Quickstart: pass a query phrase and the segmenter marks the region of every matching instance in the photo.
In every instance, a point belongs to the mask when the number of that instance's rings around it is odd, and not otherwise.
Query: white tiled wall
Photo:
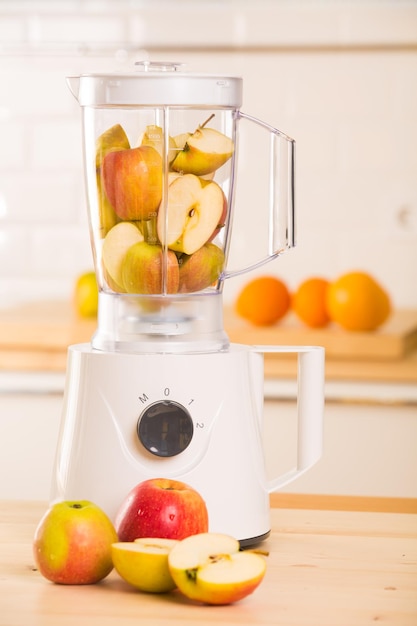
[[[87,227],[81,161],[81,133],[79,108],[64,83],[66,74],[130,68],[134,60],[145,57],[185,61],[192,70],[238,74],[244,77],[244,111],[268,121],[297,140],[297,188],[298,248],[258,271],[276,273],[294,288],[301,279],[314,273],[332,278],[349,269],[369,270],[388,288],[397,307],[417,307],[417,2],[396,1],[277,1],[141,0],[4,1],[0,3],[0,305],[22,298],[52,298],[69,296],[75,275],[92,266]],[[250,247],[257,253],[257,244],[251,239],[259,205],[258,181],[251,178],[251,164],[261,158],[255,146],[242,154],[242,177],[236,237],[232,256],[233,266],[244,264]],[[232,299],[246,275],[226,284],[225,300]]]

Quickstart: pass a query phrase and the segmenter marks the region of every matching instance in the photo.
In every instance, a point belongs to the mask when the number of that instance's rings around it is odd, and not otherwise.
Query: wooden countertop
[[[234,315],[230,309],[225,309],[225,328],[232,342],[253,345],[320,345],[326,348],[326,380],[335,380],[408,383],[417,383],[417,311],[396,311],[382,329],[372,333],[349,333],[333,326],[323,329],[309,329],[289,316],[285,321],[271,327],[255,327]],[[31,371],[65,371],[68,346],[75,343],[89,342],[96,328],[96,319],[79,319],[69,301],[43,301],[30,303],[9,309],[0,309],[0,370]],[[297,362],[294,355],[265,354],[265,378],[296,378]]]
[[[160,595],[144,594],[132,589],[113,572],[100,584],[89,586],[60,586],[48,582],[34,569],[31,544],[36,526],[46,507],[45,503],[33,502],[0,502],[0,626],[79,626],[87,623],[91,626],[148,626],[210,624],[237,626],[247,624],[284,626],[362,626],[378,622],[388,626],[414,626],[417,622],[417,514],[272,508],[272,536],[262,545],[270,551],[266,578],[254,593],[239,603],[222,607],[212,607],[194,604],[176,592]]]

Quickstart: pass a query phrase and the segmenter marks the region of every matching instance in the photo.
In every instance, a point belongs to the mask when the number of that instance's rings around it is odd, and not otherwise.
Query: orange
[[[326,279],[318,277],[313,277],[307,279],[301,283],[293,296],[292,305],[293,310],[300,320],[310,327],[315,328],[326,326],[330,320],[326,306],[326,294],[329,283]]]
[[[289,291],[285,283],[281,280],[273,276],[260,276],[252,280],[245,285],[239,294],[236,301],[236,312],[242,317],[256,325],[272,325],[282,318],[290,308],[291,298]]]
[[[355,271],[343,275],[329,285],[326,300],[328,312],[332,320],[347,330],[358,331],[373,331],[386,321],[391,311],[390,299],[386,291],[373,277],[365,272]]]

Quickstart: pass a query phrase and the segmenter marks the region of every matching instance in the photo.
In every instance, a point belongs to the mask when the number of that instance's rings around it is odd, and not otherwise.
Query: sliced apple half
[[[144,237],[138,227],[133,222],[120,222],[111,228],[104,239],[102,249],[102,261],[105,272],[106,278],[110,277],[112,284],[124,292],[122,276],[122,263],[127,251],[133,244],[143,241]]]
[[[192,174],[186,174],[177,178],[169,185],[168,192],[167,213],[160,209],[158,213],[157,227],[158,237],[162,244],[166,244],[171,250],[191,255],[208,241],[219,226],[224,214],[225,197],[220,186],[213,181],[205,181]]]
[[[209,532],[191,536],[179,542],[170,552],[168,556],[169,568],[173,579],[179,590],[189,598],[207,604],[230,604],[242,599],[253,592],[261,582],[266,572],[266,559],[259,554],[247,551],[240,551],[239,542],[231,536],[222,534]]]
[[[168,555],[171,550],[179,541],[162,538],[141,538],[131,542],[118,542],[111,545],[113,565],[118,574],[128,583],[137,589],[145,592],[156,593],[168,592],[174,589],[176,585],[170,573],[168,562]]]
[[[214,129],[203,127],[199,127],[193,134],[187,137],[186,134],[175,137],[176,144],[180,147],[181,142],[185,140],[184,145],[172,163],[172,168],[176,171],[194,174],[200,176],[208,174],[216,170],[229,160],[233,153],[234,147],[233,141],[229,137]]]

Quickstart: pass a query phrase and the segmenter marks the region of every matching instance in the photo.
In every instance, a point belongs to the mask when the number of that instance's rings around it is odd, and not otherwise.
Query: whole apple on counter
[[[216,533],[203,533],[186,538],[173,547],[168,556],[168,563],[171,575],[179,590],[189,598],[207,604],[221,605],[237,602],[253,592],[261,582],[266,572],[266,559],[259,554],[248,551],[240,551],[240,543],[232,536]]]
[[[162,197],[162,159],[158,151],[150,146],[141,146],[133,149],[111,151],[105,155],[102,164],[102,179],[106,195],[117,215],[123,220],[139,221],[151,219],[156,216]]]
[[[112,557],[115,570],[128,583],[141,591],[156,593],[169,592],[176,587],[169,570],[168,561],[168,555],[170,551],[178,542],[178,540],[162,538],[139,538],[132,542],[120,542],[112,544]]]
[[[142,537],[166,538],[179,540],[194,534],[208,532],[208,512],[205,502],[200,494],[190,486],[183,482],[164,478],[156,478],[143,481],[134,487],[121,505],[116,516],[115,525],[120,542],[129,542]]]
[[[172,250],[190,255],[200,248],[211,239],[218,228],[224,223],[227,207],[227,203],[223,191],[219,185],[213,181],[206,181],[193,174],[185,174],[174,179],[168,188],[168,199],[166,213],[160,209],[158,214],[157,229],[159,240]]]
[[[111,553],[111,545],[118,540],[114,526],[105,513],[96,505],[88,501],[65,501],[54,504],[45,512],[36,529],[33,542],[33,552],[36,565],[42,575],[49,580],[56,583],[71,585],[93,584],[105,578],[113,568]]]

